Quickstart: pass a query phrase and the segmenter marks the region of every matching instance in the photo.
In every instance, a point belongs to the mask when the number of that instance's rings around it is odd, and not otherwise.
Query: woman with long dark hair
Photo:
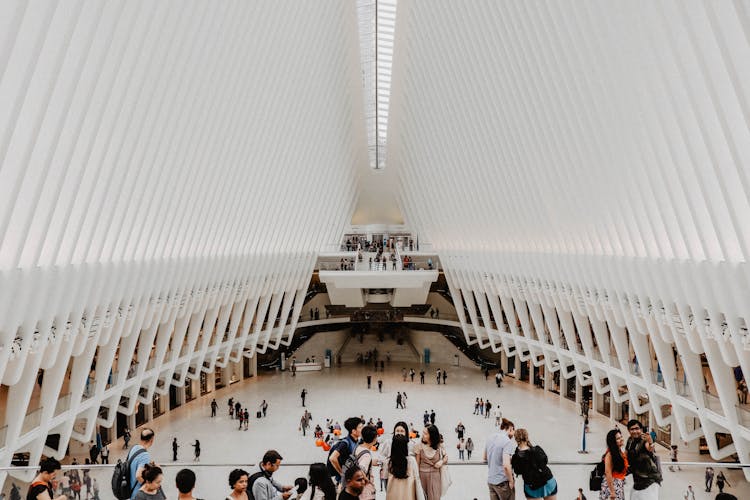
[[[421,442],[416,445],[414,449],[416,461],[419,467],[419,477],[427,500],[439,500],[442,493],[442,485],[440,468],[448,463],[447,454],[441,443],[442,439],[438,429],[435,425],[429,425],[423,430]]]
[[[336,500],[336,489],[324,463],[312,463],[309,469],[309,487],[301,497],[301,500]]]
[[[604,478],[599,496],[600,500],[625,500],[624,486],[625,478],[628,469],[627,456],[622,450],[624,442],[621,432],[617,428],[609,431],[606,437],[607,450],[604,456]]]
[[[389,465],[389,471],[386,500],[424,500],[424,496],[419,479],[418,468],[415,458],[409,455],[408,446],[409,441],[407,436],[399,434],[395,434],[391,446],[391,451]]]

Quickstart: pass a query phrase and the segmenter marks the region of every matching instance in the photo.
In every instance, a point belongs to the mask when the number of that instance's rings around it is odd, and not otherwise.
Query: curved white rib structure
[[[630,399],[638,414],[653,409],[660,426],[671,422],[684,440],[705,434],[712,456],[719,459],[737,451],[741,462],[750,461],[750,429],[738,407],[731,366],[750,374],[747,325],[750,303],[747,257],[750,250],[750,106],[750,27],[748,6],[740,2],[660,2],[598,3],[518,2],[399,2],[390,117],[388,166],[400,172],[405,216],[440,254],[463,320],[493,328],[464,327],[468,340],[511,353],[584,381],[589,370],[597,392],[613,391],[614,400]],[[719,397],[704,396],[700,354],[706,355]],[[714,432],[730,432],[735,444],[718,450]],[[648,394],[649,407],[639,404],[639,393]],[[640,362],[639,376],[631,363],[634,354]],[[665,382],[657,385],[657,361]],[[700,421],[699,429],[687,424],[695,417]],[[466,303],[471,318],[466,318],[460,302]],[[498,320],[505,314],[509,330]]]
[[[349,1],[202,2],[197,0],[43,1],[8,0],[0,4],[0,378],[10,400],[0,435],[0,466],[8,465],[14,452],[61,456],[71,439],[88,442],[95,425],[113,426],[117,411],[128,414],[186,380],[291,341],[317,253],[335,249],[355,209],[362,171],[387,187],[397,177],[400,209],[422,245],[439,253],[467,340],[542,365],[630,404],[635,413],[653,411],[656,421],[687,441],[705,434],[714,459],[737,453],[742,462],[750,462],[750,414],[737,407],[733,366],[750,375],[747,322],[750,317],[750,84],[750,7],[743,2],[705,1],[561,2],[400,0],[396,11],[386,173],[370,173],[356,3]],[[45,372],[40,406],[30,403],[40,368]],[[707,359],[714,396],[705,394],[701,354]],[[715,432],[730,432],[734,444],[718,448]],[[93,359],[99,368],[86,389]],[[55,433],[59,446],[44,444]]]
[[[303,5],[298,2],[100,1],[31,2],[7,1],[0,5],[0,349],[0,376],[10,399],[0,442],[0,465],[9,465],[13,451],[29,452],[33,463],[42,454],[61,456],[71,436],[87,443],[103,406],[101,424],[113,425],[117,408],[132,414],[137,402],[151,403],[152,395],[222,365],[290,340],[318,251],[339,238],[353,211],[359,166],[367,163],[355,4],[346,0]],[[29,404],[39,369],[45,369],[40,411]],[[87,399],[86,380],[94,357],[98,367],[113,366],[113,376],[99,368]],[[54,450],[44,446],[47,434],[60,434],[60,446]]]

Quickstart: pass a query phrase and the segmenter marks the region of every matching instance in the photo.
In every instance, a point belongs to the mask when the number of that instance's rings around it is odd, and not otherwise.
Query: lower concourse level
[[[479,368],[444,364],[422,365],[394,360],[381,371],[374,371],[368,366],[351,364],[309,372],[271,372],[238,382],[195,399],[149,422],[157,434],[151,453],[156,462],[165,466],[164,490],[168,498],[176,498],[174,475],[185,465],[197,473],[196,498],[221,498],[229,493],[226,477],[233,468],[254,469],[266,450],[275,448],[283,457],[282,467],[274,476],[283,484],[292,484],[296,477],[306,476],[309,463],[325,461],[327,454],[316,444],[312,432],[317,424],[324,428],[327,418],[342,425],[349,416],[361,416],[366,420],[382,420],[385,433],[379,438],[381,442],[390,439],[394,423],[402,420],[421,433],[425,412],[436,414],[435,423],[443,436],[453,483],[445,498],[459,500],[489,498],[486,484],[487,466],[482,463],[482,455],[487,437],[496,431],[494,408],[515,423],[516,428],[527,428],[531,441],[546,451],[559,486],[558,499],[573,499],[581,487],[588,498],[597,498],[598,493],[587,491],[589,472],[604,451],[605,434],[617,424],[625,436],[626,428],[596,411],[592,411],[586,443],[589,454],[581,454],[583,422],[578,405],[549,391],[538,390],[531,384],[506,375],[501,389],[497,387],[493,375],[487,381]],[[696,499],[713,499],[718,491],[714,484],[712,494],[704,492],[704,465],[685,465],[674,471],[669,470],[669,451],[660,445],[657,450],[663,464],[664,481],[660,499],[682,499],[688,485],[692,485]],[[750,487],[739,470],[717,468],[724,471],[730,485],[726,490],[740,498],[750,498]],[[472,439],[476,448],[470,459],[460,461],[455,430],[460,421],[466,427],[465,437]],[[111,498],[109,483],[112,469],[94,468],[89,475],[97,480],[100,498]],[[228,398],[238,401],[251,415],[247,430],[228,415]],[[490,418],[475,414],[475,398],[492,402],[493,410]],[[125,456],[122,438],[111,444],[110,464]],[[304,437],[300,429],[300,420],[305,409],[312,414],[311,428]],[[692,452],[681,452],[679,458],[686,462],[702,461],[707,456]],[[436,384],[437,368],[448,372],[447,383]],[[396,408],[397,392],[406,394],[406,409]],[[265,399],[268,405],[266,417],[255,417]],[[402,368],[415,370],[414,382],[408,375],[404,381]],[[215,398],[218,404],[217,416],[211,418],[211,401]],[[379,471],[376,467],[372,472],[380,498]],[[200,460],[194,461],[194,445],[200,441]],[[136,443],[139,429],[134,429],[131,446]],[[178,445],[176,462],[173,455],[174,439]],[[425,370],[425,383],[421,385],[419,372]],[[87,496],[85,486],[81,498],[93,498],[93,491]],[[300,395],[304,389],[306,393],[304,409]],[[520,486],[516,498],[523,498]],[[367,387],[368,374],[372,385]],[[377,388],[382,380],[382,392]]]

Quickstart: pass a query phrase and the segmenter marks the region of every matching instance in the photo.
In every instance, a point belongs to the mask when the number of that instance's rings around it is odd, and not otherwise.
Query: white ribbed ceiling
[[[424,249],[438,252],[467,341],[572,375],[603,393],[625,386],[635,412],[655,414],[658,425],[674,425],[683,439],[698,437],[684,423],[698,418],[707,435],[731,431],[734,443],[720,450],[709,437],[711,456],[750,455],[747,429],[738,420],[732,367],[750,374],[750,268],[750,2],[682,0],[611,2],[400,0],[373,1],[122,0],[0,1],[0,382],[8,387],[9,410],[0,433],[0,465],[8,465],[15,451],[61,456],[71,436],[87,443],[96,425],[113,426],[116,411],[132,413],[137,402],[150,404],[155,393],[292,341],[318,253],[335,247],[350,223],[406,224]],[[627,370],[633,350],[646,374],[652,358],[668,380],[661,388]],[[65,408],[29,408],[38,369],[51,370],[42,387],[44,401],[66,401]],[[93,397],[82,395],[95,356],[115,374],[98,371]],[[703,394],[703,355],[709,364],[720,404]],[[677,351],[691,399],[674,391],[678,368]],[[61,434],[59,451],[44,446],[51,430]],[[657,411],[660,403],[674,408],[674,417]],[[85,421],[85,432],[71,431],[78,420]],[[640,406],[645,391],[654,407]],[[61,381],[71,372],[66,396]]]

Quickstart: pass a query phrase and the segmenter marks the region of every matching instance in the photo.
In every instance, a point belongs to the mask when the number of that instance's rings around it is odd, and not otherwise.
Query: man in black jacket
[[[654,444],[650,435],[643,432],[640,422],[631,419],[628,423],[628,429],[630,436],[626,444],[629,466],[634,482],[631,500],[659,500],[659,489],[662,477],[654,456]]]

